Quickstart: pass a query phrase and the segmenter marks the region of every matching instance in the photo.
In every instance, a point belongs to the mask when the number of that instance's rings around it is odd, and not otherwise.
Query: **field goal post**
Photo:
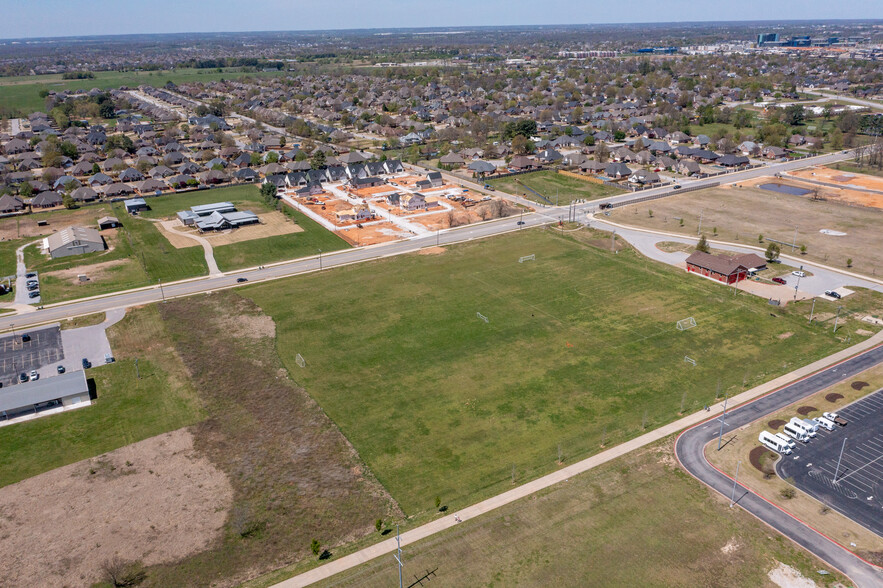
[[[299,367],[304,368],[305,366],[305,361],[302,355],[298,353],[295,358],[295,362]]]
[[[486,323],[489,323],[489,319],[484,315],[479,312],[476,312],[476,314],[477,318],[478,318]]]
[[[520,262],[518,263],[523,263],[527,261],[532,261],[536,259],[535,254],[531,254],[529,255],[520,257],[518,261]]]
[[[697,326],[696,322],[694,317],[690,317],[677,321],[677,329],[681,331],[687,330]]]
[[[687,363],[691,364],[692,366],[696,366],[697,364],[696,360],[690,357],[685,355],[684,358],[684,362]]]

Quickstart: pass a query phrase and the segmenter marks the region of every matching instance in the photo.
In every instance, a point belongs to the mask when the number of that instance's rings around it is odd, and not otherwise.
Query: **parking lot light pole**
[[[845,444],[848,438],[845,437],[842,444],[841,451],[839,455],[838,460],[833,479],[832,478],[832,483],[837,483],[837,476],[839,472],[839,469],[843,453],[845,448]]]
[[[731,496],[731,500],[730,507],[732,508],[735,503],[735,494],[738,478],[739,468],[741,464],[741,460],[737,462],[737,467]]]
[[[164,291],[161,279],[158,279],[161,292],[162,302],[165,303],[166,301],[164,297]]]

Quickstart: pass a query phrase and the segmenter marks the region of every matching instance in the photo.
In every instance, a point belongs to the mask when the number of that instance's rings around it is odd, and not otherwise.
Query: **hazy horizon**
[[[152,3],[102,0],[48,0],[38,3],[0,0],[5,18],[0,23],[0,39],[5,40],[114,35],[339,31],[369,29],[536,26],[725,22],[745,22],[874,20],[883,18],[883,4],[871,9],[863,0],[846,0],[836,3],[819,0],[774,3],[758,0],[748,0],[728,5],[708,5],[686,0],[672,0],[664,5],[650,0],[636,0],[625,7],[609,4],[598,6],[594,2],[544,4],[522,0],[488,0],[480,3],[464,0],[412,0],[380,0],[370,3],[341,0],[334,6],[315,0],[305,0],[296,4],[283,0],[267,0],[254,8],[232,0],[190,1],[156,0]],[[688,18],[671,18],[675,15]]]

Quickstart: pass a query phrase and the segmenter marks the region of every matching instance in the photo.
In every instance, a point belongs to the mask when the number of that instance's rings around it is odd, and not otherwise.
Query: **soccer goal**
[[[687,363],[691,364],[692,366],[696,366],[697,364],[696,360],[688,356],[684,356],[684,362]]]
[[[479,312],[476,313],[477,318],[478,318],[486,323],[489,323],[489,318]]]
[[[683,331],[697,326],[695,319],[693,317],[689,317],[684,319],[677,321],[677,329]]]
[[[532,255],[523,256],[519,258],[519,263],[523,263],[527,261],[531,261],[536,259],[534,254],[530,254]]]
[[[301,354],[298,353],[295,358],[295,362],[299,367],[304,368],[305,366],[305,361]]]

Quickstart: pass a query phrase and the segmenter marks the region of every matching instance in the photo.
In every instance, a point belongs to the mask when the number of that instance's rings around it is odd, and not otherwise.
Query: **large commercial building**
[[[84,227],[70,226],[47,237],[43,241],[43,247],[52,258],[57,258],[93,252],[104,251],[106,248],[104,240],[96,229]]]
[[[91,405],[91,401],[85,371],[74,371],[60,375],[14,385],[0,389],[0,427],[31,419]]]

